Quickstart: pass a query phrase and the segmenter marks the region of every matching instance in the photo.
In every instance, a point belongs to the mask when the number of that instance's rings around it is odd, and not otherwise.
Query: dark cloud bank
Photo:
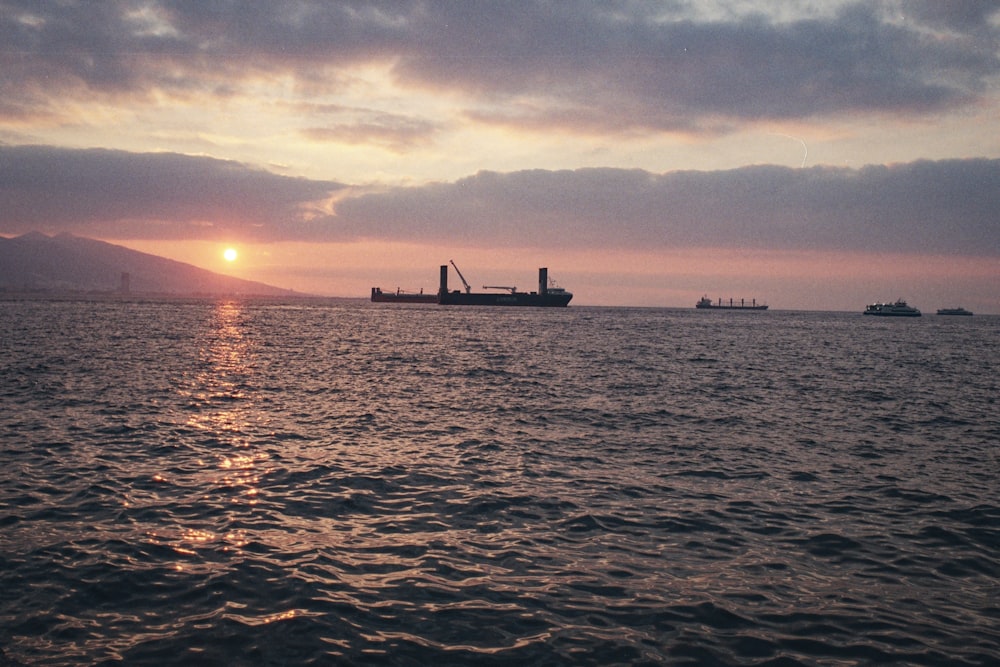
[[[360,64],[387,63],[399,85],[466,92],[468,116],[487,122],[608,132],[632,129],[718,131],[745,120],[799,118],[860,112],[921,114],[973,103],[998,71],[996,4],[988,1],[864,2],[787,17],[734,11],[715,17],[700,11],[698,2],[372,2],[217,3],[156,1],[104,3],[22,0],[0,3],[0,116],[60,115],[60,102],[69,97],[141,100],[155,90],[181,96],[195,92],[224,96],[237,93],[243,83],[261,74],[291,74],[306,88],[335,91],[344,68]],[[343,135],[344,128],[308,128],[314,134]],[[409,128],[435,126],[427,119],[404,120]],[[777,3],[760,3],[759,7],[776,11]]]
[[[342,185],[281,176],[236,162],[168,153],[139,154],[103,149],[77,150],[38,146],[0,147],[0,227],[10,230],[64,230],[112,238],[180,239],[193,238],[219,238],[230,233],[249,238],[271,240],[302,237],[314,201],[327,199]]]
[[[918,162],[856,169],[820,167],[798,169],[760,165],[718,172],[677,171],[662,174],[613,168],[566,171],[527,170],[509,173],[482,172],[454,182],[365,193],[339,183],[285,177],[234,162],[172,154],[136,154],[117,151],[0,146],[0,233],[68,231],[100,238],[297,240],[344,241],[368,239],[425,243],[555,248],[614,247],[630,249],[709,247],[867,251],[1000,256],[1000,160],[974,159]],[[315,203],[337,198],[335,214],[318,213]]]

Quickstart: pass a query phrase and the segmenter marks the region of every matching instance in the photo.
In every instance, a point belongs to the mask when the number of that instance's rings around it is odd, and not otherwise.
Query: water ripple
[[[847,664],[982,665],[1000,662],[1000,507],[996,498],[997,374],[995,319],[978,317],[945,327],[930,318],[885,330],[855,315],[775,313],[748,322],[689,311],[572,308],[565,311],[397,308],[338,302],[0,301],[3,326],[17,334],[0,339],[0,425],[5,429],[0,489],[0,664],[652,664],[831,665]]]

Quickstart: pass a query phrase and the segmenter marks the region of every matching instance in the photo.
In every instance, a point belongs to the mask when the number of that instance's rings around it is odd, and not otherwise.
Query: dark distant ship
[[[448,289],[448,265],[440,265],[440,284],[437,300],[439,304],[446,305],[524,306],[545,307],[566,307],[573,297],[572,293],[562,288],[550,285],[546,268],[539,268],[538,292],[519,292],[516,287],[498,286],[484,286],[483,290],[499,290],[495,292],[486,292],[474,293],[455,263],[450,260],[464,286],[464,291]]]
[[[955,308],[943,308],[937,310],[937,315],[958,316],[972,316],[974,313],[962,307],[957,307]]]
[[[863,315],[906,317],[917,317],[921,316],[921,312],[916,308],[909,306],[903,299],[897,299],[896,303],[876,303],[867,305]]]
[[[438,303],[438,296],[435,294],[424,294],[422,289],[419,293],[408,292],[398,289],[394,292],[384,292],[378,287],[372,287],[371,298],[371,302],[402,303]]]
[[[703,296],[694,306],[699,309],[747,310],[763,311],[768,309],[768,305],[756,304],[756,300],[752,299],[750,303],[746,303],[744,299],[740,299],[738,303],[734,299],[730,298],[728,303],[724,303],[721,298],[715,303],[710,300],[707,296]]]

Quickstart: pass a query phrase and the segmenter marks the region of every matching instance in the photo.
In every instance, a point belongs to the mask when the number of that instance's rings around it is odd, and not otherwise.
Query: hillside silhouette
[[[0,238],[0,291],[61,291],[153,293],[183,295],[238,295],[285,296],[302,295],[290,290],[219,274],[187,264],[105,242],[64,233],[49,237],[39,232],[33,232],[14,238]]]

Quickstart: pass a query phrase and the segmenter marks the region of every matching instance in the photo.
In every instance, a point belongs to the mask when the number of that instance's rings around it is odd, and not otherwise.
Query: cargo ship
[[[694,306],[699,309],[746,310],[762,311],[768,309],[768,305],[756,304],[756,300],[752,299],[750,303],[746,303],[744,299],[740,299],[738,302],[734,299],[730,298],[728,303],[724,303],[721,298],[715,303],[710,300],[707,296],[703,296]]]
[[[437,299],[438,303],[444,305],[512,306],[555,307],[566,307],[572,298],[572,293],[562,288],[550,285],[546,268],[539,268],[538,292],[519,292],[516,287],[498,286],[483,286],[483,290],[498,290],[494,292],[474,292],[454,262],[450,259],[450,264],[455,270],[463,284],[464,290],[448,290],[448,265],[440,265],[440,283]]]
[[[922,315],[918,309],[908,305],[903,299],[897,299],[896,303],[876,303],[867,305],[863,315],[906,317],[918,317]]]
[[[394,303],[438,303],[438,298],[437,294],[424,294],[422,288],[419,293],[407,292],[397,288],[396,292],[384,292],[378,287],[372,287],[371,292],[371,302]]]

